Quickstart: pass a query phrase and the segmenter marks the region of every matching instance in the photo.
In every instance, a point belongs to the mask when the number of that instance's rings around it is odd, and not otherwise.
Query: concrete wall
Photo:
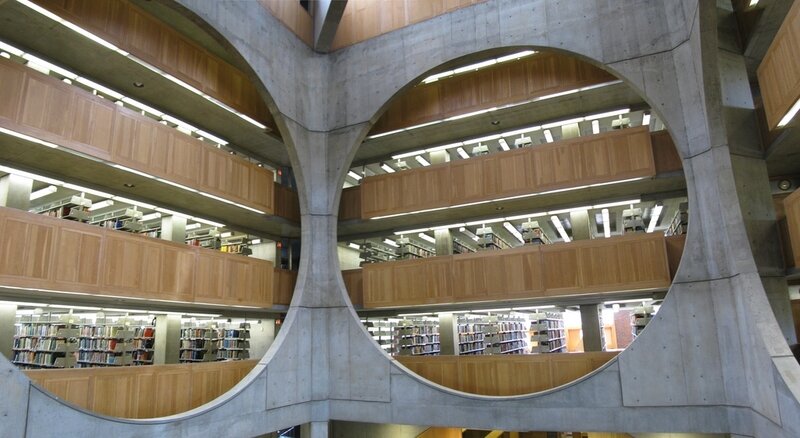
[[[800,368],[791,356],[764,289],[773,266],[756,263],[753,256],[769,250],[748,237],[760,231],[758,219],[745,210],[746,196],[760,196],[743,188],[758,180],[762,163],[731,140],[736,132],[726,77],[721,74],[716,27],[716,2],[689,0],[645,1],[493,0],[446,14],[327,55],[315,54],[254,1],[224,0],[179,0],[215,30],[247,60],[270,95],[267,99],[289,148],[300,196],[302,217],[302,255],[298,283],[289,314],[274,343],[254,371],[226,395],[204,407],[172,418],[145,421],[109,420],[68,407],[33,386],[5,360],[0,359],[1,418],[4,437],[100,434],[118,436],[252,436],[300,423],[334,420],[512,430],[566,430],[729,433],[747,436],[800,437]],[[641,93],[668,127],[684,160],[692,219],[684,257],[673,285],[658,315],[631,347],[598,371],[571,384],[540,394],[508,398],[491,398],[458,393],[423,380],[392,361],[369,340],[349,302],[341,279],[335,236],[338,201],[348,165],[363,137],[391,98],[443,62],[490,48],[530,46],[565,50],[605,66]],[[315,436],[327,436],[320,426]]]

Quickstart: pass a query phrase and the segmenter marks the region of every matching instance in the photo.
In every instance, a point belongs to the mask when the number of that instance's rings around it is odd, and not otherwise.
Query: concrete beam
[[[345,9],[348,0],[317,0],[313,2],[314,12],[313,11],[314,24],[314,50],[321,53],[326,53],[330,51],[335,36]]]

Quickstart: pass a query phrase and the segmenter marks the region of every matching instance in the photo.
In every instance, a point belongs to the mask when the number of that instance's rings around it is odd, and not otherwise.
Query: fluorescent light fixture
[[[530,127],[522,128],[517,130],[505,132],[506,133],[499,134],[503,137],[515,137],[515,136],[537,131],[541,129],[541,127],[539,126],[532,126]]]
[[[78,78],[78,75],[74,73],[51,63],[28,53],[24,53],[21,57],[31,63],[37,64],[42,67],[48,70],[53,71],[71,80],[74,80]]]
[[[551,309],[557,307],[554,305],[544,305],[542,306],[536,306],[520,307],[516,307],[512,309],[513,311],[528,310],[538,310]]]
[[[504,222],[503,225],[505,229],[517,239],[520,243],[524,243],[524,241],[520,232],[509,222]]]
[[[585,120],[583,117],[578,117],[580,118],[576,118],[555,122],[551,123],[542,125],[541,128],[547,130],[551,129],[552,128],[558,127],[570,124],[577,123],[581,122]]]
[[[800,109],[800,98],[799,98],[790,109],[784,116],[780,121],[777,126],[782,127],[786,126],[794,117]]]
[[[600,131],[599,126],[599,122],[598,120],[594,120],[591,122],[592,130],[593,134],[599,134]]]
[[[104,86],[83,77],[77,77],[75,80],[80,83],[97,91],[99,91],[111,97],[116,100],[120,100],[125,97],[121,94]]]
[[[466,159],[470,158],[467,152],[461,147],[460,146],[457,150],[458,155],[463,159]]]
[[[175,182],[161,178],[154,178],[158,181],[187,191],[196,193],[200,191],[195,189]]]
[[[262,243],[262,240],[260,239],[254,239],[249,243],[252,245],[257,245]]]
[[[423,83],[427,83],[426,84],[434,82],[442,78],[445,78],[453,75],[454,74],[453,70],[449,70],[444,72],[439,73],[429,76],[423,80]]]
[[[399,235],[413,234],[417,233],[424,232],[429,230],[429,228],[421,228],[417,229],[401,231],[397,231],[392,234]]]
[[[123,97],[122,101],[140,110],[144,111],[153,115],[158,118],[164,117],[164,113],[153,108],[143,103],[133,99],[129,97]]]
[[[565,230],[560,220],[557,216],[553,215],[552,217],[551,215],[551,221],[555,227],[564,242],[570,242],[570,239]]]
[[[231,237],[232,236],[232,232],[225,232],[220,234],[220,237],[223,238]]]
[[[512,310],[511,308],[497,308],[493,309],[488,309],[472,310],[472,312],[481,313],[493,313],[504,312],[508,312]]]
[[[601,204],[596,205],[592,206],[592,209],[598,209],[612,207],[627,205],[640,203],[642,201],[639,199],[632,199],[630,200],[620,201],[616,202]]]
[[[1,171],[23,177],[53,185],[60,186],[64,185],[64,182],[23,171],[5,166],[0,165],[0,171]]]
[[[434,314],[433,312],[429,312],[427,313],[412,313],[402,314],[398,314],[399,317],[418,316],[433,316]]]
[[[423,150],[417,150],[419,151],[408,152],[392,156],[392,159],[400,159],[415,156],[426,152]]]
[[[430,166],[430,162],[420,155],[418,155],[414,157],[415,159],[420,165],[425,166]]]
[[[87,209],[90,211],[94,211],[108,207],[109,207],[114,205],[114,201],[110,199],[95,203],[90,207]]]
[[[500,57],[496,59],[497,63],[507,62],[508,61],[515,60],[535,54],[538,52],[530,50],[520,52]]]
[[[419,238],[420,238],[432,244],[435,244],[436,240],[432,237],[424,233],[418,233]]]
[[[38,199],[40,198],[56,192],[57,190],[57,186],[53,185],[49,185],[49,186],[31,193],[29,199],[32,200]]]
[[[453,70],[453,74],[458,74],[475,70],[493,65],[497,63],[497,59],[489,59],[491,60],[484,61],[477,63],[458,68]]]
[[[645,113],[643,116],[642,122],[642,126],[649,126],[650,124],[650,119],[651,117],[649,113]]]
[[[438,151],[445,150],[461,146],[465,145],[464,144],[463,142],[455,142],[457,143],[453,143],[434,147],[426,149],[425,151],[428,152],[434,152]]]
[[[463,145],[479,144],[480,143],[487,142],[499,139],[502,137],[498,134],[494,135],[492,135],[479,138],[477,138],[469,140],[463,142]]]
[[[468,222],[464,225],[469,226],[474,226],[478,225],[478,226],[486,224],[497,223],[506,220],[504,217],[498,217],[500,218],[495,218],[483,220]]]
[[[396,171],[396,170],[386,163],[381,163],[381,166],[380,166],[385,172],[390,173],[395,173]]]
[[[0,50],[7,52],[16,56],[22,57],[22,56],[26,53],[21,50],[2,41],[0,41]]]
[[[158,207],[155,210],[164,214],[171,216],[180,217],[178,218],[192,219],[192,217],[188,215],[175,211],[164,208]]]
[[[225,227],[225,225],[224,224],[205,219],[197,217],[190,217],[197,222],[215,227],[220,228]]]
[[[382,137],[399,133],[404,131],[406,129],[399,129],[397,130],[389,131],[377,134],[372,135],[366,138],[369,139],[373,139]]]
[[[655,229],[660,215],[663,209],[663,205],[657,204],[653,209],[651,213],[651,218],[647,229],[647,233],[652,233]]]
[[[154,205],[141,202],[127,198],[118,196],[112,196],[112,199],[121,202],[126,203],[137,206],[143,208],[153,210],[158,208]]]
[[[607,208],[603,208],[601,212],[603,223],[603,233],[605,238],[609,238],[611,236],[610,223],[609,211]]]
[[[507,217],[504,219],[508,221],[512,221],[531,218],[544,216],[547,214],[544,212],[540,212],[536,213],[533,213],[514,216]]]
[[[759,1],[760,0],[750,0],[749,7],[753,7],[757,5]]]
[[[79,186],[72,184],[66,183],[62,186],[68,189],[75,190],[79,192],[83,192],[104,198],[112,198],[114,195],[103,192]]]
[[[180,128],[182,128],[191,132],[199,131],[198,128],[172,116],[167,114],[163,114],[161,119],[169,122],[174,124]]]
[[[581,207],[577,207],[548,211],[547,214],[551,215],[555,215],[564,213],[568,213],[576,211],[588,210],[592,207],[590,206],[579,206]]]
[[[184,230],[189,231],[197,229],[201,227],[201,224],[199,223],[194,223],[186,226]]]
[[[157,179],[154,176],[144,172],[126,167],[118,164],[113,164],[112,167],[131,173],[151,179]]]
[[[544,130],[544,136],[547,143],[552,143],[554,140],[551,132],[549,129],[545,129],[547,130]]]
[[[631,109],[627,108],[623,108],[611,111],[603,113],[596,114],[584,117],[588,121],[590,120],[594,120],[603,118],[616,116],[629,113]]]
[[[386,238],[387,239],[384,239],[383,243],[396,248],[399,248],[399,245],[394,241],[390,239]]]
[[[0,51],[0,57],[7,59],[10,59],[11,57],[12,56],[8,53],[3,51]]]
[[[639,177],[635,178],[632,178],[628,179],[611,181],[599,183],[591,184],[588,186],[583,186],[586,187],[595,187],[609,185],[624,183],[645,179],[645,177]]]
[[[145,222],[160,218],[163,216],[160,212],[155,212],[143,216],[140,220],[143,222]]]
[[[348,176],[349,176],[357,181],[361,180],[362,178],[362,176],[351,170],[351,171],[348,172]]]
[[[444,119],[444,121],[453,121],[471,117],[487,113],[496,109],[494,106],[493,108],[489,108],[476,111],[462,114],[454,116]]]
[[[431,227],[430,230],[437,230],[446,229],[457,228],[462,227],[466,225],[465,223],[457,223],[455,224],[440,226]]]
[[[511,149],[505,140],[506,139],[501,138],[498,141],[503,151],[508,151]]]
[[[51,148],[58,148],[59,146],[55,144],[21,133],[15,131],[0,127],[0,133],[6,134],[28,141],[32,142]]]

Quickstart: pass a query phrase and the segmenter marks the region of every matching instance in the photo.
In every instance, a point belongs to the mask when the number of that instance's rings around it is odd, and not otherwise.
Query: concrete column
[[[597,351],[602,351],[603,347],[602,340],[599,316],[599,305],[595,304],[591,304],[589,305],[581,305],[580,308],[583,337],[584,351],[588,352]]]
[[[30,197],[32,190],[33,181],[29,178],[12,174],[0,178],[0,206],[2,206],[24,210],[28,210],[30,206]]]
[[[588,210],[579,210],[570,212],[570,221],[572,228],[572,240],[587,240],[591,238],[590,226]]]
[[[441,164],[446,163],[450,161],[450,156],[448,151],[443,150],[441,151],[434,151],[429,154],[431,164]]]
[[[4,355],[9,361],[13,359],[13,337],[15,330],[15,326],[14,326],[17,308],[17,306],[13,304],[0,304],[0,354]]]
[[[179,362],[180,335],[181,323],[179,315],[158,315],[156,319],[153,363],[156,365],[165,364],[173,364]]]
[[[446,312],[448,313],[439,313],[440,355],[459,355],[459,344],[458,331],[457,316],[452,313]]]
[[[184,243],[186,238],[186,226],[187,220],[185,217],[175,216],[164,216],[162,219],[161,239],[180,243]]]
[[[452,234],[449,229],[441,229],[439,230],[434,230],[435,244],[435,252],[436,256],[453,255],[453,241]]]
[[[300,434],[301,438],[327,438],[329,435],[329,422],[325,421],[315,421],[317,422],[312,422],[301,425],[300,430]]]

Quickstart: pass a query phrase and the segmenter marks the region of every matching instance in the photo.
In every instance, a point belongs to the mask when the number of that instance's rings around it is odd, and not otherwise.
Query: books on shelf
[[[99,324],[97,325],[85,325],[81,327],[80,331],[77,367],[82,368],[96,366],[125,366],[133,364],[132,341],[134,330],[123,324]]]
[[[440,347],[439,328],[438,321],[424,320],[401,320],[394,328],[394,349],[395,355],[440,355]]]
[[[250,323],[242,323],[235,327],[220,328],[215,326],[207,327],[189,327],[181,330],[179,361],[184,363],[193,362],[202,362],[218,360],[238,360],[249,359],[250,340]]]
[[[484,250],[491,250],[511,248],[511,245],[494,233],[493,232],[492,227],[482,227],[477,230],[475,234],[478,236],[477,246],[479,251]]]
[[[669,236],[686,234],[688,226],[688,202],[681,202],[670,223],[665,231],[665,235]]]
[[[396,322],[387,318],[368,318],[362,321],[370,335],[378,344],[382,349],[389,353],[392,353],[393,343],[393,330]]]
[[[464,316],[459,318],[457,327],[458,341],[458,355],[480,355],[484,354],[486,348],[485,339],[485,335],[483,329],[485,322],[482,318],[471,318]]]
[[[651,322],[656,313],[654,308],[651,304],[646,306],[640,306],[635,308],[631,315],[631,319],[632,333],[635,338],[639,336],[644,328]]]
[[[530,335],[531,353],[549,353],[566,352],[566,333],[562,313],[550,312],[535,313],[530,315]]]
[[[241,360],[249,358],[250,338],[250,327],[249,323],[241,323],[238,328],[218,329],[216,344],[216,360]]]
[[[508,315],[506,316],[491,316],[487,318],[487,323],[483,329],[486,347],[484,354],[524,354],[528,347],[527,343],[528,333],[527,321],[524,318]]]
[[[396,242],[399,246],[399,259],[410,259],[431,257],[435,256],[435,251],[429,248],[427,248],[412,241],[406,237],[401,237],[396,240]]]
[[[78,333],[77,325],[69,321],[58,320],[51,322],[38,322],[20,323],[16,326],[13,344],[13,350],[12,362],[18,366],[25,369],[48,368],[68,368],[74,366],[75,362],[76,340]]]
[[[522,234],[523,240],[525,244],[550,244],[551,242],[542,229],[539,225],[538,221],[533,221],[529,220],[529,221],[522,224]]]
[[[132,357],[134,365],[146,365],[153,364],[155,341],[155,327],[149,326],[135,327],[132,345]]]

